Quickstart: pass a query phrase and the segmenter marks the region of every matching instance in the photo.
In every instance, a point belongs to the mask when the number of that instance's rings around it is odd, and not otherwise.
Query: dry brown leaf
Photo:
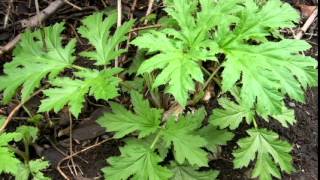
[[[297,6],[299,7],[302,14],[302,16],[306,18],[310,16],[316,8],[316,6],[312,6],[301,4]]]

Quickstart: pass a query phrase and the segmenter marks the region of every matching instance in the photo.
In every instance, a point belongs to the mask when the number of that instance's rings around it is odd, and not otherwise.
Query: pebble
[[[291,102],[290,102],[287,104],[291,107],[296,107],[295,103]]]

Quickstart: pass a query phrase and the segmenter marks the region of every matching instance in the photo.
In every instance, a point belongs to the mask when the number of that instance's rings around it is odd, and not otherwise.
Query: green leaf
[[[294,167],[292,165],[292,156],[289,154],[292,149],[291,145],[285,141],[279,140],[279,136],[275,133],[271,131],[264,129],[251,129],[246,132],[249,134],[249,137],[241,139],[238,142],[239,148],[233,154],[235,158],[234,161],[234,168],[241,168],[249,165],[250,161],[251,161],[257,158],[257,162],[253,171],[253,177],[260,177],[260,179],[269,179],[271,180],[273,176],[280,178],[281,176],[278,170],[277,165],[279,165],[281,170],[287,172],[285,173],[290,173],[294,171]]]
[[[220,98],[218,101],[220,106],[221,105],[223,109],[214,109],[212,114],[209,119],[210,119],[210,123],[215,126],[219,126],[222,129],[228,127],[233,130],[234,129],[238,128],[240,123],[245,119],[248,124],[249,124],[253,121],[255,114],[255,113],[251,108],[250,106],[246,106],[246,104],[242,102],[239,103],[241,104],[237,104],[226,98]]]
[[[16,132],[21,134],[23,138],[24,139],[28,142],[26,143],[34,143],[35,141],[38,137],[38,130],[39,132],[38,128],[37,128],[30,126],[21,126],[16,129]]]
[[[130,93],[128,92],[135,90],[133,91],[138,91],[139,93],[143,93],[144,87],[144,79],[140,77],[135,77],[133,80],[129,81],[124,81],[121,83],[122,87],[122,91],[126,92]]]
[[[19,133],[13,132],[15,133],[1,133],[0,136],[0,162],[3,162],[1,163],[0,164],[0,174],[5,173],[9,173],[13,175],[15,175],[19,173],[18,168],[19,170],[20,165],[22,164],[20,160],[16,158],[14,152],[11,151],[7,146],[9,142],[14,141],[20,141],[22,137],[23,136]]]
[[[201,7],[201,11],[197,13],[197,16],[198,28],[203,28],[203,31],[207,31],[211,29],[212,27],[223,24],[229,24],[235,23],[239,21],[239,17],[236,17],[235,14],[238,14],[241,9],[242,11],[242,7],[239,3],[239,0],[218,1],[204,0],[199,0]]]
[[[110,166],[103,169],[102,170],[104,173],[106,179],[113,180],[126,180],[133,175],[132,179],[137,180],[146,180],[150,179],[155,180],[160,180],[169,179],[173,174],[166,168],[159,165],[159,164],[163,159],[161,158],[150,149],[141,144],[132,142],[120,149],[122,155],[118,157],[112,157],[107,160]]]
[[[44,112],[49,111],[53,109],[55,113],[59,111],[67,104],[70,108],[70,112],[77,118],[80,113],[84,103],[86,94],[94,96],[97,100],[99,99],[108,100],[118,96],[118,86],[120,79],[113,76],[122,70],[119,68],[114,68],[112,69],[106,69],[101,71],[93,70],[84,70],[76,73],[76,75],[84,80],[65,78],[57,78],[49,82],[57,88],[52,88],[44,90],[44,94],[49,97],[41,101],[39,112]]]
[[[80,114],[83,104],[85,100],[85,95],[89,89],[88,88],[87,86],[82,86],[84,85],[83,81],[79,80],[73,80],[69,78],[58,78],[51,81],[50,82],[52,85],[60,88],[51,88],[43,91],[44,93],[48,98],[45,99],[41,101],[41,104],[38,111],[41,112],[47,112],[53,109],[55,113],[59,112],[66,104],[70,107],[70,111],[76,118]]]
[[[45,175],[40,171],[42,171],[48,168],[49,166],[49,162],[47,161],[45,161],[41,159],[35,159],[37,160],[33,160],[29,161],[29,168],[34,180],[49,180],[52,178],[45,177]]]
[[[282,113],[277,115],[273,115],[272,117],[281,123],[282,126],[288,128],[288,125],[292,125],[297,122],[296,121],[294,111],[293,109],[288,109],[287,107],[283,106],[283,108]]]
[[[1,163],[0,164],[0,174],[5,173],[9,173],[13,175],[15,175],[19,173],[18,169],[21,164],[21,162],[15,157],[14,153],[9,150],[8,148],[0,146],[0,162],[3,162]],[[0,138],[2,138],[1,136],[0,134]]]
[[[308,49],[310,47],[306,42],[298,40],[283,40],[279,42],[268,42],[257,45],[248,45],[236,43],[225,48],[227,59],[223,64],[224,68],[222,75],[222,87],[224,91],[230,90],[240,78],[241,74],[242,74],[241,80],[242,84],[240,97],[250,107],[252,107],[256,101],[257,111],[261,114],[267,114],[272,115],[281,114],[283,106],[283,100],[285,95],[287,94],[292,98],[299,101],[303,101],[303,91],[309,86],[313,86],[317,85],[317,61],[309,57],[298,55],[298,52]]]
[[[198,129],[201,124],[198,123],[204,119],[197,119],[198,115],[190,114],[184,117],[180,117],[176,122],[172,117],[168,119],[166,126],[162,133],[163,135],[163,139],[166,143],[167,147],[173,144],[174,150],[175,159],[179,164],[183,164],[188,159],[189,164],[193,165],[202,166],[208,166],[208,162],[207,153],[201,148],[206,146],[207,144],[206,140],[200,136],[195,133],[195,130]]]
[[[248,0],[240,2],[243,4],[244,8],[238,15],[239,19],[233,31],[228,30],[226,31],[225,27],[221,26],[218,34],[222,37],[218,37],[221,47],[225,47],[234,42],[240,42],[244,40],[252,39],[261,40],[265,40],[266,36],[270,35],[270,33],[281,28],[289,28],[295,26],[294,22],[298,23],[299,19],[299,14],[297,10],[296,10],[287,3],[283,3],[283,2],[279,0],[275,0],[267,1],[267,3],[260,8],[253,0]],[[226,23],[222,25],[228,26],[230,24]]]
[[[21,133],[14,132],[12,133],[0,133],[0,146],[6,146],[9,142],[13,141],[17,141],[16,142],[21,140],[23,136],[22,135]]]
[[[76,75],[81,78],[85,79],[84,84],[85,82],[85,86],[87,86],[90,88],[89,93],[89,95],[94,96],[96,100],[102,99],[103,100],[108,100],[113,98],[119,95],[118,92],[118,86],[121,81],[121,79],[117,77],[113,76],[121,72],[123,70],[120,68],[113,68],[111,69],[106,69],[101,71],[93,70],[88,70],[77,72]]]
[[[82,26],[78,28],[78,32],[82,35],[81,36],[89,40],[90,43],[95,47],[95,51],[88,51],[90,52],[85,51],[81,53],[82,56],[87,57],[92,60],[96,61],[95,65],[105,65],[110,64],[110,61],[116,58],[122,54],[126,50],[120,49],[116,49],[120,43],[126,40],[127,38],[126,34],[129,32],[134,23],[134,20],[127,21],[121,26],[111,35],[109,30],[115,25],[117,20],[117,15],[115,11],[109,14],[108,18],[103,18],[104,14],[102,12],[98,12],[91,15],[82,20]]]
[[[206,146],[207,149],[212,152],[217,152],[217,147],[222,145],[226,145],[228,141],[232,140],[234,136],[234,134],[233,133],[226,130],[220,130],[215,127],[211,125],[208,125],[198,130],[198,134],[205,139],[208,143]]]
[[[183,165],[178,165],[175,163],[173,163],[170,167],[171,170],[174,175],[170,180],[215,180],[219,174],[219,173],[220,172],[211,170],[209,171],[198,171],[193,168],[194,167]]]
[[[144,52],[140,50],[141,51],[137,51],[132,61],[132,64],[130,66],[125,72],[129,74],[130,75],[137,73],[138,70],[140,66],[145,58],[145,54]]]
[[[178,22],[179,30],[168,28],[158,31],[150,31],[136,38],[132,43],[142,49],[147,49],[149,53],[158,53],[142,63],[138,71],[138,74],[149,73],[157,69],[163,70],[157,76],[153,84],[153,88],[156,88],[161,85],[167,85],[166,92],[172,94],[179,103],[179,104],[186,107],[189,96],[189,92],[194,92],[195,88],[195,82],[204,83],[203,74],[201,68],[201,62],[208,60],[216,60],[215,54],[219,51],[216,42],[209,39],[208,29],[198,25],[193,14],[197,8],[197,1],[190,2],[185,0],[174,0],[171,2],[166,2],[171,5],[166,8],[167,13]]]
[[[143,96],[135,91],[131,91],[131,98],[135,113],[129,111],[119,104],[115,103],[110,103],[113,113],[107,113],[101,118],[97,121],[101,126],[106,128],[107,131],[115,132],[115,138],[121,138],[128,134],[129,134],[135,131],[139,131],[139,138],[145,137],[156,131],[159,127],[159,126],[163,112],[162,110],[151,108],[147,100],[143,100]]]
[[[317,86],[318,73],[316,69],[317,65],[317,61],[309,57],[300,56],[299,51],[305,51],[311,47],[305,41],[297,40],[284,40],[277,42],[268,42],[267,36],[274,34],[281,28],[289,28],[294,26],[294,22],[298,22],[299,18],[297,11],[288,4],[277,0],[268,1],[262,6],[258,6],[253,0],[243,1],[243,10],[235,15],[239,17],[239,21],[232,25],[235,26],[231,29],[228,23],[218,25],[215,38],[221,50],[226,56],[226,61],[222,64],[224,68],[222,75],[222,87],[223,91],[229,91],[238,83],[241,87],[241,91],[240,96],[247,106],[251,107],[256,106],[258,113],[266,115],[277,115],[283,113],[283,100],[286,94],[297,101],[304,102],[304,95],[303,91],[309,86]],[[249,43],[254,40],[259,44],[253,43]]]
[[[6,75],[0,77],[0,91],[3,91],[4,98],[2,102],[6,103],[10,102],[12,98],[15,94],[17,89],[22,85],[22,101],[27,100],[34,91],[36,89],[40,87],[41,80],[46,78],[48,74],[51,80],[66,68],[70,67],[75,59],[73,55],[75,48],[75,40],[73,39],[64,47],[62,46],[61,37],[61,33],[64,29],[64,23],[58,23],[54,25],[43,29],[45,36],[46,49],[42,47],[43,45],[40,30],[33,32],[27,31],[23,33],[20,41],[17,47],[15,48],[13,61],[4,65],[4,74]]]
[[[280,114],[272,115],[269,117],[268,114],[257,113],[262,117],[262,118],[268,122],[269,120],[270,117],[276,120],[281,123],[282,126],[288,128],[290,124],[291,125],[294,125],[292,124],[296,123],[295,114],[293,109],[288,109],[284,104],[282,107],[282,112]]]
[[[15,176],[15,180],[29,180],[30,172],[29,168],[27,167],[29,166],[21,163],[18,170],[19,174],[18,172]]]

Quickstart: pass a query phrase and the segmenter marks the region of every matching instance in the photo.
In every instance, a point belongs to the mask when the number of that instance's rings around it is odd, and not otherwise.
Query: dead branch
[[[299,31],[297,35],[296,34],[295,39],[301,39],[305,32],[306,33],[307,31],[314,21],[318,14],[318,9],[317,7],[309,17],[303,26]]]
[[[148,7],[147,11],[146,12],[146,16],[145,14],[146,17],[151,14],[153,5],[154,4],[154,0],[149,0]],[[145,26],[148,22],[147,18],[144,22],[144,24]]]
[[[12,6],[13,2],[13,0],[9,0],[8,5],[7,12],[4,19],[3,28],[6,28],[7,26],[7,25],[9,18]]]
[[[40,89],[31,95],[27,100],[23,101],[20,102],[10,113],[3,124],[0,128],[0,132],[4,131],[4,130],[11,121],[13,118],[13,117],[23,105],[33,97],[40,93],[42,91],[46,88],[48,87],[46,86],[44,86],[44,87]]]
[[[36,15],[28,19],[22,20],[20,21],[21,25],[23,28],[30,27],[35,27],[39,25],[39,21],[41,23],[61,7],[65,2],[64,0],[55,0],[47,7]],[[19,34],[13,39],[5,45],[2,47],[0,47],[0,55],[1,55],[10,50],[18,43],[21,37],[21,34]]]

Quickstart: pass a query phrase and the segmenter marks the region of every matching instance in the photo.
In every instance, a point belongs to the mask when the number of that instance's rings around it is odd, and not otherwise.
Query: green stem
[[[153,149],[160,138],[161,137],[162,129],[160,129],[155,138],[150,147],[150,149]]]
[[[145,80],[151,96],[152,101],[154,102],[155,106],[159,108],[161,107],[160,98],[159,94],[158,89],[152,89],[152,84],[153,80],[152,75],[148,74],[144,74],[143,76]]]
[[[157,108],[161,108],[161,104],[159,98],[158,97],[160,96],[152,91],[150,91],[150,94],[152,99],[154,103]]]
[[[253,119],[253,123],[255,128],[258,129],[258,126],[255,119]]]
[[[221,89],[222,89],[221,80],[217,79],[219,78],[213,77],[213,79],[215,82],[220,88]]]
[[[31,112],[30,113],[29,109],[26,109],[28,108],[24,105],[22,105],[22,107],[31,119],[33,116]]]
[[[208,75],[212,75],[211,74],[207,69],[202,66],[201,65],[201,69]]]
[[[85,70],[88,69],[77,65],[72,65],[73,68],[79,70]]]
[[[29,154],[30,156],[29,151],[29,144],[27,139],[23,139],[24,146],[25,150],[25,159],[24,157],[25,164],[28,164],[29,160]]]
[[[27,162],[28,161],[28,157],[25,152],[22,151],[17,148],[14,147],[10,145],[8,145],[8,148],[16,154],[20,156],[22,159],[23,157],[24,162]]]
[[[202,91],[204,91],[214,77],[221,67],[222,66],[218,66],[215,70],[210,76],[205,83],[202,89]]]

